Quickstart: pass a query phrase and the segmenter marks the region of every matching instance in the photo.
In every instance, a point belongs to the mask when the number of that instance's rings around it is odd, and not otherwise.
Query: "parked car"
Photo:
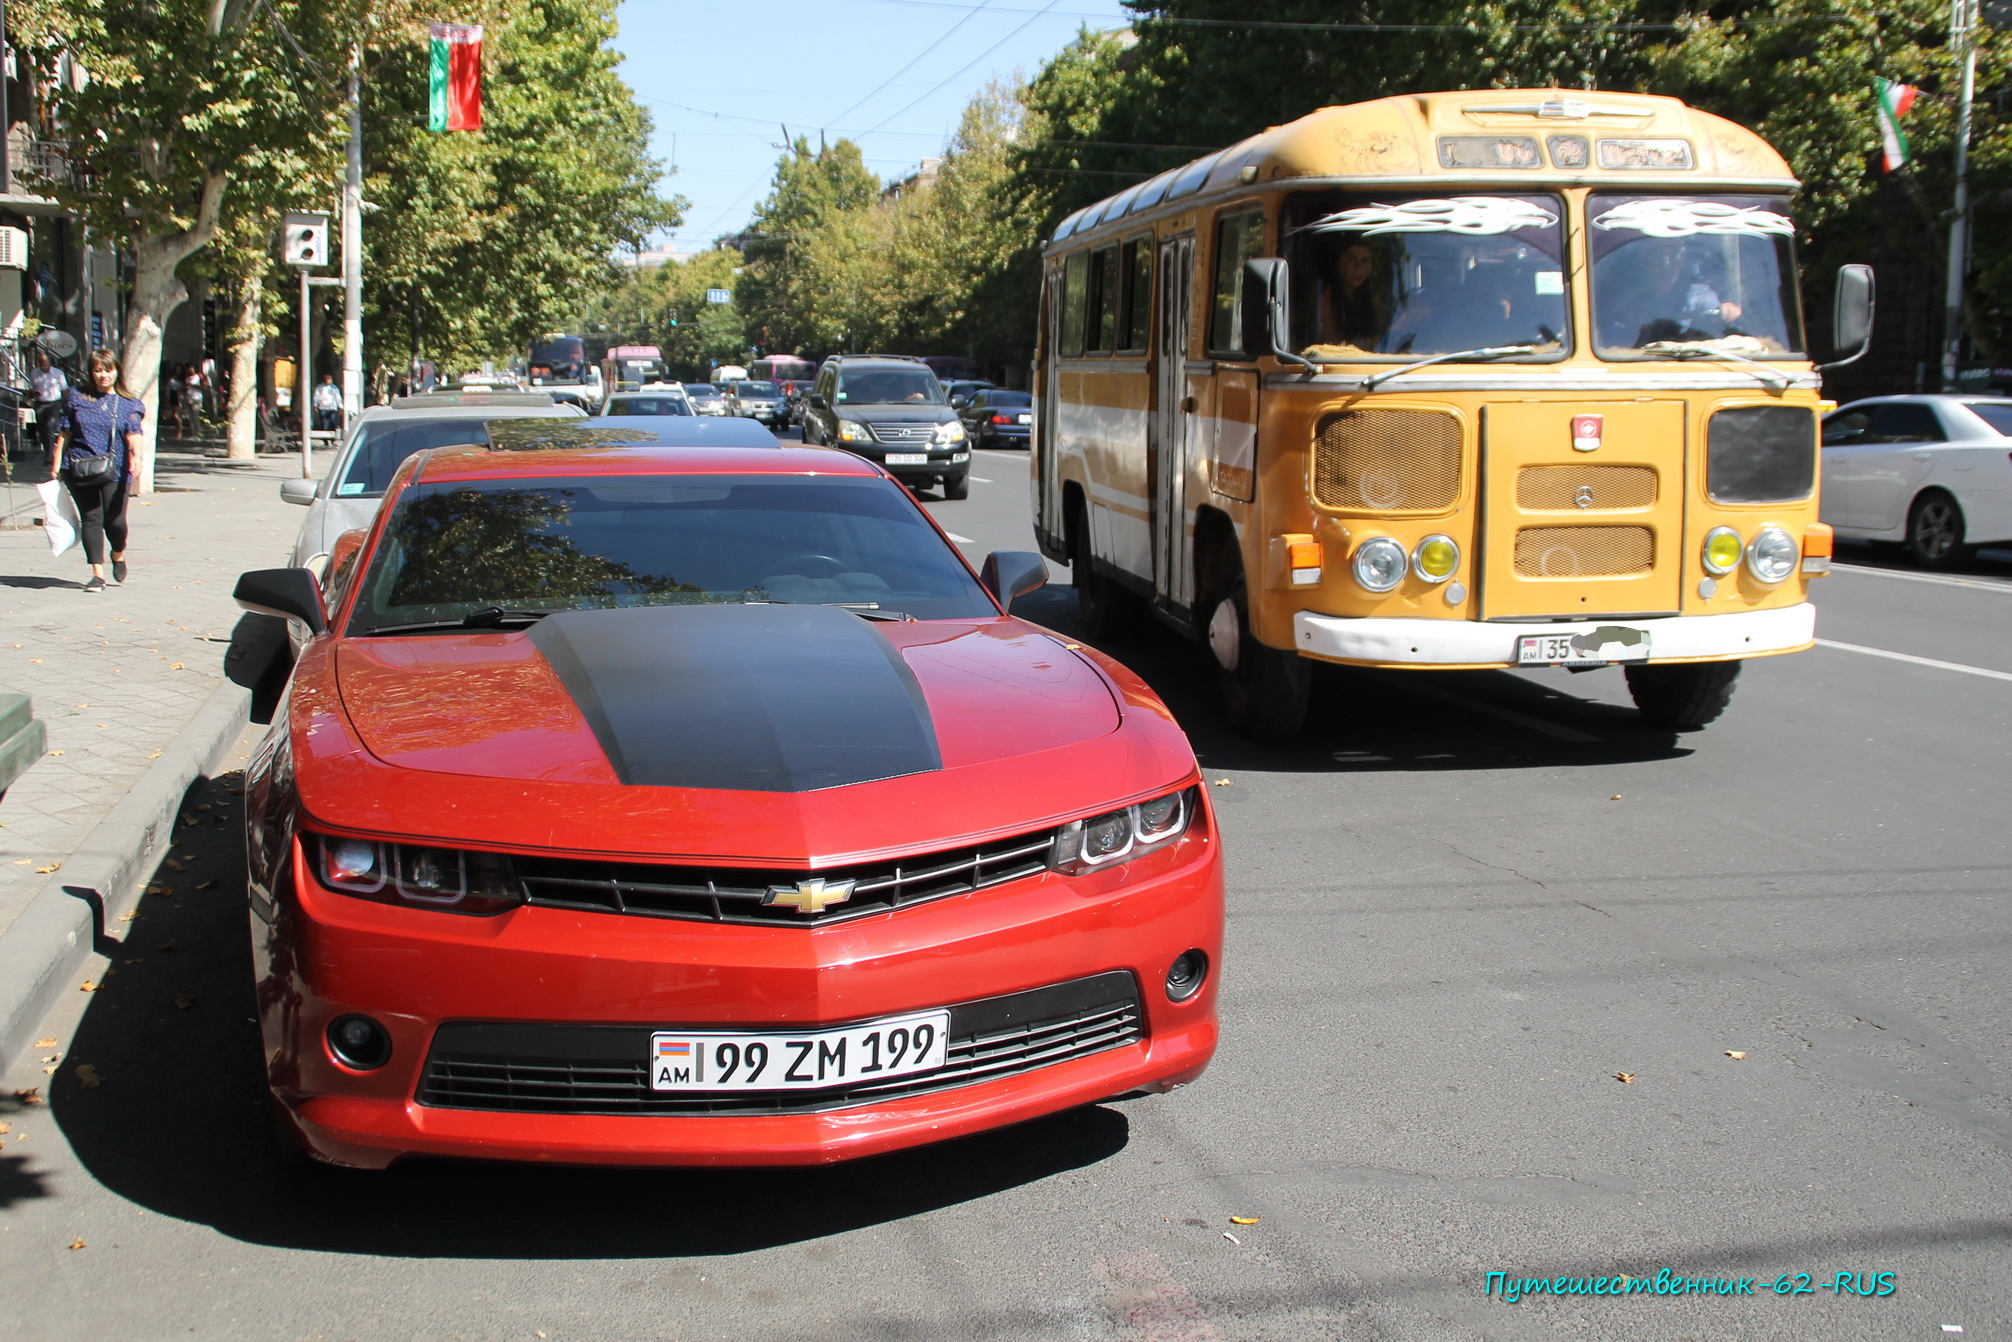
[[[683,388],[690,400],[695,411],[701,416],[726,415],[730,413],[729,403],[722,388],[712,383],[683,383]]]
[[[772,428],[781,427],[787,423],[787,411],[781,391],[774,382],[744,380],[735,384],[728,397],[730,413],[757,421]]]
[[[959,412],[973,446],[980,447],[1025,448],[1030,445],[1033,414],[1031,393],[991,388],[977,391]]]
[[[692,401],[681,385],[663,384],[611,395],[598,413],[603,416],[692,416],[696,414]]]
[[[1965,562],[1979,544],[2012,541],[2012,399],[1940,394],[1871,398],[1844,405],[1823,418],[1821,455],[1822,473],[1821,516],[1841,537],[1900,543],[1923,566],[1940,569]]]
[[[431,450],[398,471],[369,535],[345,537],[326,586],[298,567],[243,574],[235,593],[244,608],[294,621],[307,635],[289,692],[247,770],[245,802],[255,993],[274,1119],[282,1137],[322,1160],[376,1169],[409,1154],[623,1165],[813,1165],[1000,1128],[1131,1091],[1166,1091],[1200,1077],[1216,1046],[1223,870],[1212,804],[1185,735],[1150,687],[1112,660],[1009,615],[1011,599],[1046,582],[1039,555],[995,552],[975,574],[921,507],[871,462],[785,443],[721,451],[635,441],[634,426],[651,425],[665,444],[729,424],[637,419],[620,424],[498,426],[524,441]]]
[[[293,547],[293,564],[321,566],[337,537],[352,529],[368,525],[397,469],[410,455],[441,445],[488,442],[487,423],[518,418],[579,420],[579,406],[557,403],[546,393],[481,392],[465,388],[459,391],[424,393],[397,399],[388,405],[367,407],[351,421],[349,433],[320,480],[284,480],[279,491],[283,500],[309,508]]]
[[[958,379],[943,382],[947,401],[953,408],[962,410],[977,392],[997,385],[988,381],[972,379]]]
[[[945,499],[960,500],[968,497],[969,452],[963,423],[952,410],[934,373],[918,360],[901,356],[839,355],[826,360],[805,404],[803,441],[841,447],[885,466],[898,480],[915,487],[940,486]]]

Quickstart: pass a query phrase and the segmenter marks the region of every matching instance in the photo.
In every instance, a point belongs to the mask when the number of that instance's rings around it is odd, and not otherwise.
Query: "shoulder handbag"
[[[114,462],[111,456],[106,454],[79,454],[72,457],[66,462],[63,473],[75,484],[97,484],[109,481],[114,474]]]

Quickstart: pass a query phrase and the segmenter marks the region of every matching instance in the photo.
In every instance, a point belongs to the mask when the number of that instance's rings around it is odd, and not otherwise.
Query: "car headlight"
[[[1746,558],[1750,572],[1761,582],[1770,584],[1779,583],[1795,572],[1800,560],[1800,552],[1796,541],[1788,532],[1777,526],[1766,526],[1761,529],[1746,549]]]
[[[1701,553],[1701,562],[1707,571],[1716,576],[1723,576],[1737,567],[1744,553],[1744,544],[1736,531],[1729,527],[1718,527],[1710,531],[1705,538]]]
[[[871,435],[864,423],[848,420],[840,420],[838,426],[838,437],[840,442],[862,442],[871,440]]]
[[[494,914],[524,903],[523,887],[508,856],[494,853],[323,836],[308,841],[319,850],[319,870],[325,885],[344,894],[394,904],[468,914]]]
[[[1444,582],[1457,571],[1460,561],[1460,551],[1456,542],[1450,537],[1443,534],[1435,534],[1422,539],[1412,552],[1411,561],[1413,570],[1425,581],[1433,583]]]
[[[1057,830],[1049,854],[1049,868],[1062,874],[1077,875],[1121,863],[1141,851],[1161,846],[1185,833],[1196,807],[1195,789],[1189,788],[1084,820],[1072,821]]]
[[[936,426],[933,441],[937,444],[951,444],[964,441],[966,436],[965,428],[961,421],[953,420]]]
[[[1380,593],[1390,591],[1400,584],[1409,565],[1409,557],[1399,543],[1387,537],[1376,537],[1363,542],[1352,557],[1351,566],[1356,581],[1367,590]]]

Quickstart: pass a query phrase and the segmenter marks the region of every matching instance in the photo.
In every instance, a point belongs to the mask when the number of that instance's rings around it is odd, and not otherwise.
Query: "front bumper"
[[[1650,663],[1736,659],[1806,649],[1814,642],[1815,606],[1806,602],[1790,607],[1712,615],[1535,623],[1485,622],[1444,619],[1334,617],[1301,611],[1294,616],[1295,648],[1301,655],[1320,660],[1371,666],[1498,667],[1515,665],[1519,639],[1535,635],[1578,635],[1599,624],[1612,623],[1649,632]]]
[[[1180,1085],[1201,1075],[1217,1044],[1215,992],[1221,958],[1222,871],[1211,822],[1167,850],[1113,871],[1073,879],[1047,874],[819,930],[712,924],[528,906],[496,918],[462,917],[353,900],[296,877],[277,923],[252,923],[261,948],[259,997],[272,1087],[307,1146],[329,1162],[377,1169],[409,1153],[620,1166],[822,1164],[975,1133],[1136,1090]],[[452,1021],[803,1029],[1024,992],[1125,969],[1138,981],[1141,1038],[997,1079],[815,1112],[718,1115],[526,1112],[427,1105],[418,1100],[440,1025]],[[366,1012],[392,1036],[391,1060],[370,1072],[337,1064],[325,1043],[329,1023],[350,1012]],[[1168,964],[1191,947],[1207,952],[1212,972],[1197,996],[1174,1004],[1162,987]]]
[[[929,480],[960,475],[969,469],[969,446],[966,442],[946,447],[839,443],[833,444],[879,464],[898,480]],[[928,460],[921,463],[891,463],[886,458],[890,453],[901,455],[926,454]]]

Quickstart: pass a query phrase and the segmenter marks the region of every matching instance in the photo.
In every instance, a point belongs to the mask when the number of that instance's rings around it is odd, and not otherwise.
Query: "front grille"
[[[1712,415],[1707,425],[1707,492],[1714,501],[1725,503],[1770,503],[1799,501],[1809,498],[1814,486],[1818,441],[1815,413],[1809,409],[1787,406],[1761,406],[1724,409]]]
[[[980,845],[886,861],[822,869],[759,869],[521,857],[516,864],[530,904],[588,911],[713,922],[815,927],[967,893],[1045,871],[1054,833],[1052,829]],[[851,897],[815,913],[762,902],[774,887],[795,888],[821,879],[826,889],[853,881]]]
[[[1314,458],[1314,494],[1323,506],[1339,510],[1389,512],[1422,512],[1442,510],[1453,506],[1460,490],[1462,435],[1459,421],[1450,414],[1421,411],[1342,411],[1323,418],[1317,427]]]
[[[1517,483],[1517,505],[1529,510],[1583,510],[1590,511],[1647,507],[1655,503],[1658,489],[1657,474],[1653,467],[1634,465],[1569,465],[1524,467],[1519,473]]]
[[[1517,532],[1514,550],[1514,567],[1519,576],[1531,578],[1592,577],[1628,576],[1649,571],[1653,565],[1654,536],[1651,528],[1638,526],[1560,526],[1527,528]]]
[[[945,1066],[933,1072],[834,1089],[781,1092],[654,1092],[648,1086],[648,1060],[652,1034],[671,1025],[574,1025],[449,1021],[437,1030],[416,1098],[429,1107],[561,1114],[766,1115],[816,1112],[851,1107],[1006,1077],[1138,1042],[1145,1036],[1136,980],[1122,969],[1054,986],[952,1006]],[[716,1022],[693,1030],[722,1028]]]
[[[877,441],[887,443],[904,443],[927,442],[932,440],[937,428],[935,424],[902,424],[868,424],[869,429]]]

